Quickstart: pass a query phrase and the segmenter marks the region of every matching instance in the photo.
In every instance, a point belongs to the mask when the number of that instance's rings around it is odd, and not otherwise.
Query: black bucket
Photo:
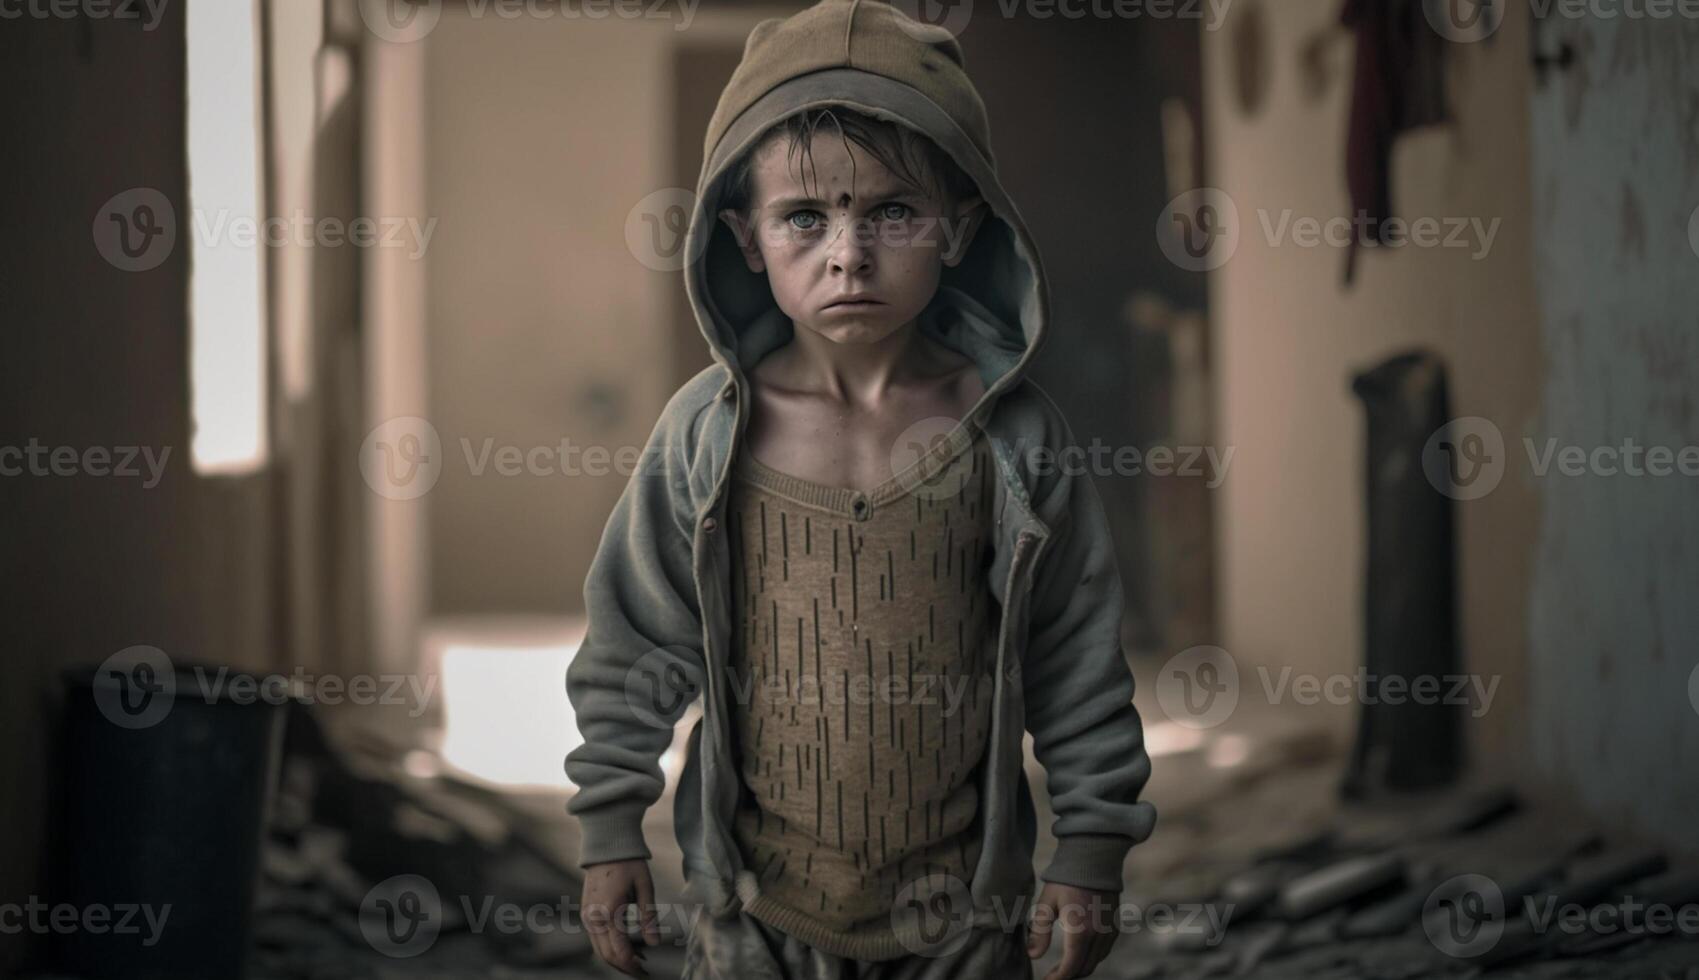
[[[75,908],[82,926],[52,930],[51,957],[60,971],[84,978],[240,979],[247,955],[259,854],[281,749],[287,702],[276,689],[262,688],[254,676],[214,667],[175,667],[157,650],[129,663],[67,670],[63,751],[56,902]]]

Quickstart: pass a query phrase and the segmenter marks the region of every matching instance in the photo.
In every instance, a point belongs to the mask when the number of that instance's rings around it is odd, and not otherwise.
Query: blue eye
[[[787,219],[795,229],[803,231],[817,230],[821,216],[817,211],[801,210],[788,215]]]
[[[880,216],[882,220],[891,221],[900,221],[909,218],[912,214],[912,208],[905,204],[892,202],[884,205],[880,208]]]

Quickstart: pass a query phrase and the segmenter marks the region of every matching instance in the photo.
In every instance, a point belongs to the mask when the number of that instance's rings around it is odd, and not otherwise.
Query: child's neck
[[[847,403],[867,404],[880,402],[897,385],[922,373],[929,356],[926,344],[919,334],[918,321],[912,321],[878,341],[859,343],[835,342],[806,327],[796,326],[792,338],[792,383],[797,387],[835,397]]]

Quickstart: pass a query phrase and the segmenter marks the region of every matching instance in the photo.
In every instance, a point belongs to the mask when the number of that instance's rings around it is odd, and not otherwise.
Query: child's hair
[[[771,126],[729,170],[721,205],[740,211],[748,211],[753,193],[754,159],[763,148],[781,136],[788,141],[787,161],[803,158],[809,161],[808,171],[813,171],[811,148],[815,130],[828,119],[836,126],[841,138],[861,148],[911,187],[934,194],[947,204],[977,195],[977,186],[955,161],[931,139],[908,127],[843,107],[826,107],[796,113]],[[806,187],[807,175],[798,163],[798,170]]]

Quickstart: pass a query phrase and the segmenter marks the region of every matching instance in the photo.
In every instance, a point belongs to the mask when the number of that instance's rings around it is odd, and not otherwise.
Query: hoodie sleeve
[[[1058,461],[1057,450],[1075,444],[1071,429],[1047,395],[1039,395],[1051,417],[1050,456],[1038,481],[1035,512],[1052,533],[1035,573],[1027,650],[1022,664],[1028,725],[1036,757],[1046,772],[1058,846],[1042,880],[1104,891],[1120,892],[1125,854],[1152,833],[1156,815],[1153,805],[1138,798],[1152,770],[1138,714],[1132,702],[1134,683],[1120,640],[1124,598],[1112,538],[1097,489],[1078,458]]]
[[[584,585],[588,633],[566,671],[566,688],[583,742],[566,756],[565,771],[578,790],[567,806],[582,827],[581,866],[651,856],[641,831],[644,814],[665,788],[659,758],[672,741],[674,725],[704,686],[702,624],[693,571],[694,516],[690,504],[687,450],[695,413],[682,410],[682,399],[675,395],[650,436],[639,463],[609,517]]]

